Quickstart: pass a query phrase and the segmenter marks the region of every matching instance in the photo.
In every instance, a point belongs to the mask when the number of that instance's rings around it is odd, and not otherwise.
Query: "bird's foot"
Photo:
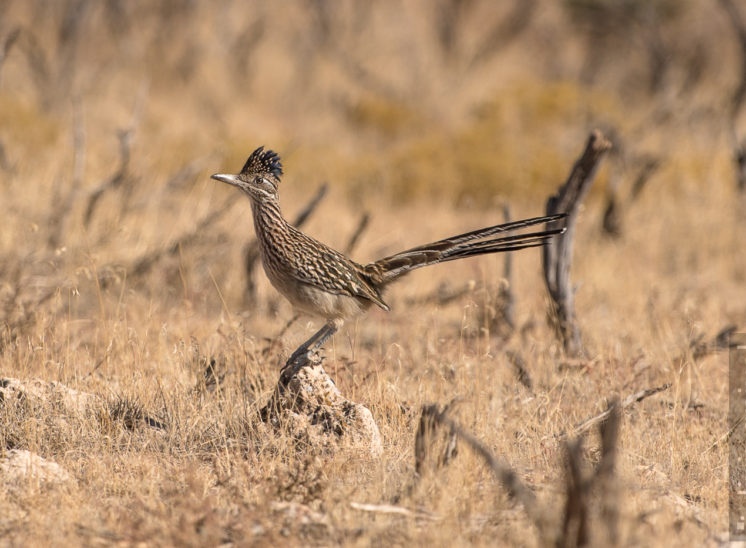
[[[309,366],[317,365],[321,364],[325,357],[320,354],[319,349],[312,349],[299,352],[295,352],[287,361],[281,370],[281,379],[283,379],[287,382],[304,367]]]

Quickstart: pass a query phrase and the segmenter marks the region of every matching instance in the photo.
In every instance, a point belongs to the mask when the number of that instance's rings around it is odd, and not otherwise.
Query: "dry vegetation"
[[[46,397],[19,396],[6,381],[0,402],[0,457],[25,449],[64,467],[66,480],[48,482],[32,474],[18,481],[0,466],[0,543],[7,545],[217,545],[222,544],[545,545],[561,527],[568,492],[584,492],[591,545],[716,545],[727,540],[727,355],[709,341],[726,326],[746,327],[746,197],[738,194],[736,153],[746,133],[742,106],[746,73],[746,9],[729,0],[568,0],[361,2],[117,1],[64,0],[57,2],[0,1],[0,192],[4,217],[0,240],[0,378],[55,380]],[[318,325],[303,319],[280,334],[293,312],[260,275],[254,291],[246,291],[243,252],[253,236],[248,200],[207,178],[216,171],[235,172],[251,149],[262,144],[281,152],[286,169],[280,195],[290,218],[328,181],[329,190],[305,225],[307,232],[343,249],[366,211],[371,217],[353,252],[360,261],[501,220],[507,202],[514,218],[541,214],[595,126],[614,141],[578,220],[572,276],[583,343],[581,357],[567,357],[546,319],[548,306],[538,251],[513,256],[514,330],[502,317],[503,257],[472,259],[417,272],[389,291],[390,314],[375,311],[347,326],[326,348],[326,366],[344,395],[369,407],[383,437],[383,455],[313,446],[259,420],[287,354]],[[586,430],[582,447],[564,442],[581,435],[575,426],[605,410],[611,401],[670,383],[670,388],[622,410],[615,455],[609,456],[595,426]],[[455,425],[464,436],[443,467],[432,453],[414,457],[417,428],[447,438]],[[485,454],[516,477],[531,495],[510,497],[504,479],[485,464]],[[54,393],[65,387],[95,395],[81,407]],[[419,424],[422,408],[443,421]],[[546,526],[527,507],[534,496]],[[582,469],[565,472],[568,452]]]

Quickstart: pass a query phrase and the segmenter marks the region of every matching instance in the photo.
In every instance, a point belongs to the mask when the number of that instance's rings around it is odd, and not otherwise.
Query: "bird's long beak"
[[[234,186],[238,186],[239,179],[237,175],[223,174],[212,174],[211,178]]]

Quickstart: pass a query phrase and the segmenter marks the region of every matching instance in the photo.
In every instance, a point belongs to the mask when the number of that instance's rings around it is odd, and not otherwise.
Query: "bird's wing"
[[[376,289],[376,285],[362,266],[348,259],[342,254],[320,242],[302,235],[312,241],[312,245],[304,246],[304,253],[296,253],[292,256],[301,262],[296,266],[297,275],[303,282],[333,294],[354,296],[368,300],[385,310],[390,310],[389,306],[385,303],[380,292]]]

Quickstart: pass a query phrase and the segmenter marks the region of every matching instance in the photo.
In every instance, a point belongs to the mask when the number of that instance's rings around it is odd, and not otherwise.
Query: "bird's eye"
[[[274,190],[275,188],[273,184],[265,178],[263,177],[258,177],[257,181],[258,185],[263,187],[264,189],[269,190]]]

